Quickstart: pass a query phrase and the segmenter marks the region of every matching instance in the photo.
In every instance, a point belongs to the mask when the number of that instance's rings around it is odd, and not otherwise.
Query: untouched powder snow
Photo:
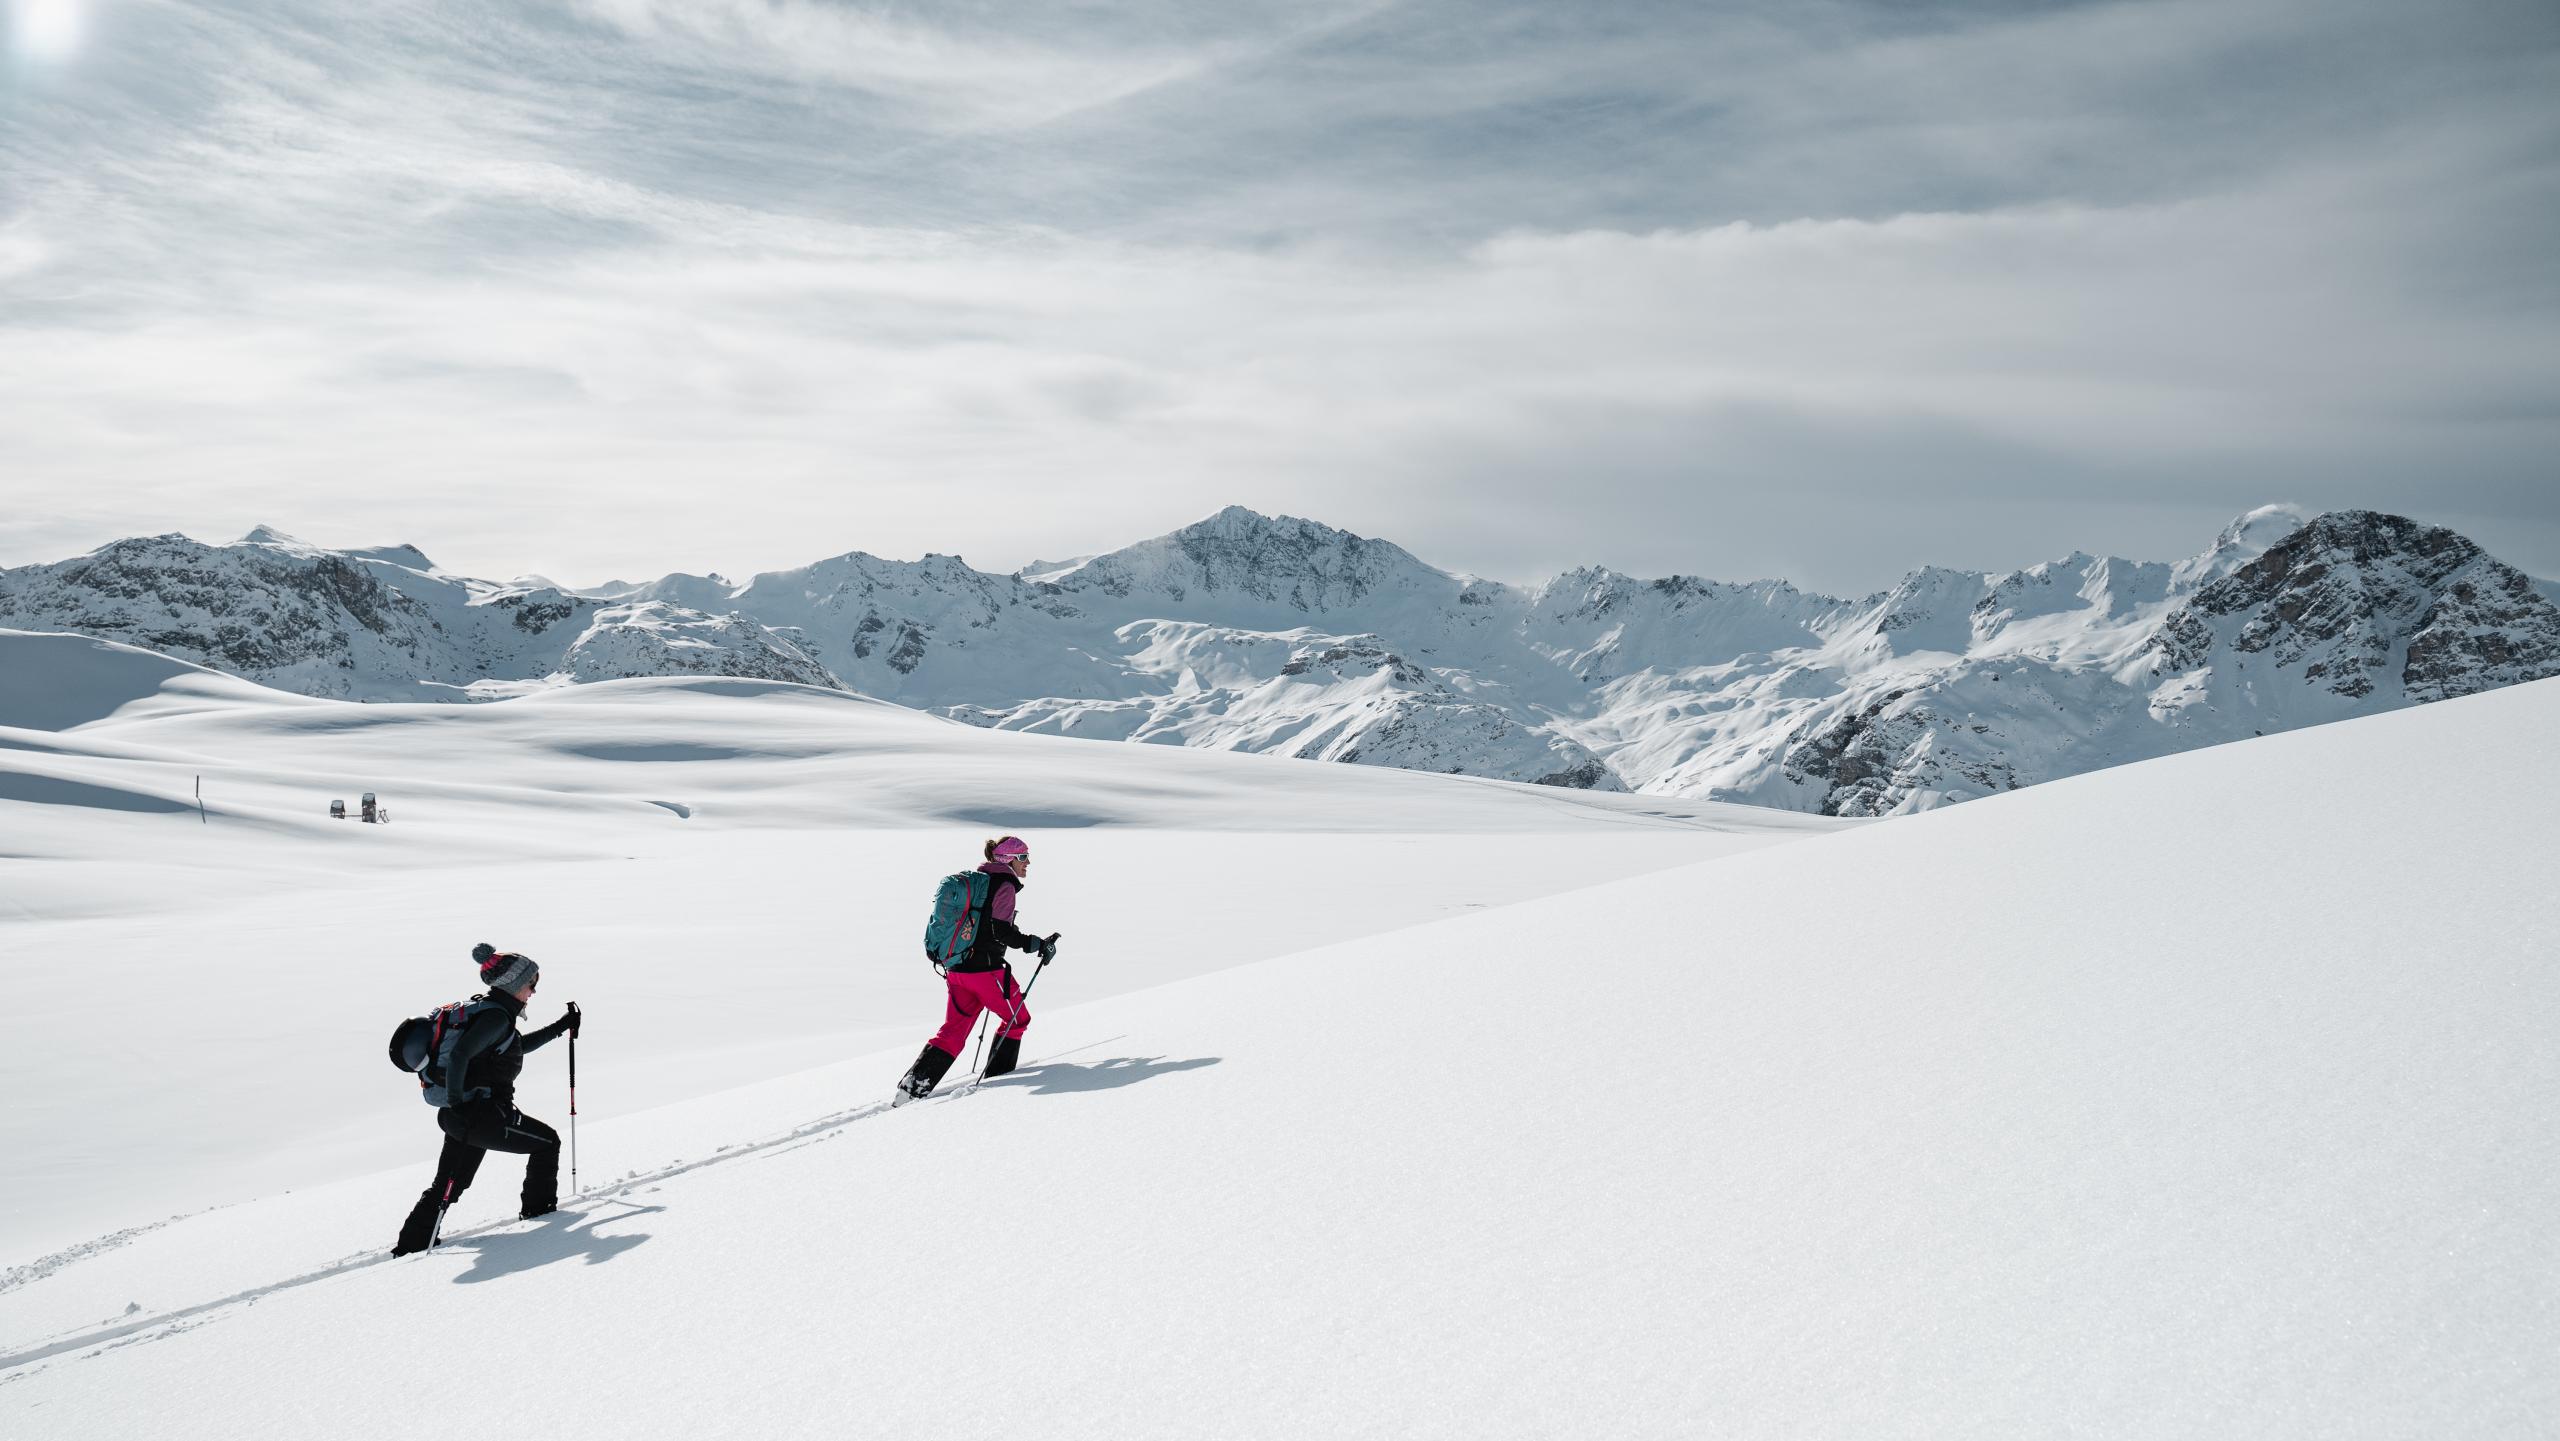
[[[878,1103],[914,1045],[586,1127],[587,1194],[541,1223],[499,1222],[518,1163],[494,1157],[447,1247],[394,1264],[375,1257],[429,1169],[433,1135],[387,1073],[367,1082],[370,1124],[418,1132],[406,1165],[97,1242],[12,1273],[0,1294],[0,1432],[53,1437],[448,1435],[457,1419],[417,1400],[473,1386],[489,1420],[537,1436],[2373,1436],[2542,1434],[2560,1407],[2560,999],[2552,870],[2560,682],[2547,682],[2091,774],[1990,800],[1089,999],[1040,1007],[1020,1074],[892,1112]],[[1132,937],[1156,922],[1125,872],[1077,882]],[[608,1052],[600,1007],[586,1093],[619,1088],[650,1047],[629,1033]],[[597,972],[553,961],[536,1014]],[[524,1085],[538,1115],[558,1051],[535,1056]],[[281,1103],[301,1099],[289,1062],[259,1072]],[[1040,842],[1062,866],[1100,830]]]
[[[918,941],[938,876],[975,863],[984,837],[1020,830],[1037,846],[1023,918],[1067,939],[1039,994],[1058,1005],[1837,828],[1799,815],[1157,747],[1106,747],[985,731],[838,692],[744,679],[656,679],[599,683],[480,706],[356,704],[285,694],[129,647],[72,636],[0,632],[0,944],[15,960],[0,1036],[0,1262],[20,1263],[107,1231],[407,1162],[433,1123],[381,1059],[393,1022],[476,990],[467,949],[482,938],[543,961],[545,1017],[573,998],[592,1015],[590,1102],[622,1114],[924,1039],[941,1007]],[[390,825],[328,820],[327,801],[371,791],[390,808]]]

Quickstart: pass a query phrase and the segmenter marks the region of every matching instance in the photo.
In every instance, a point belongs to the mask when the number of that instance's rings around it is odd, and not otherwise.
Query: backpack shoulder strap
[[[426,1059],[418,1070],[421,1088],[429,1087],[428,1073],[433,1071],[441,1078],[448,1040],[456,1038],[468,1024],[469,1006],[463,1002],[453,1002],[437,1007],[430,1015],[432,1027],[429,1035]]]
[[[520,1036],[510,1014],[510,1023],[505,1027],[505,1032],[491,1048],[493,1053],[503,1052],[513,1048]],[[484,996],[471,1010],[473,1018],[491,1011],[505,1013],[507,1008],[492,996]]]
[[[450,1008],[454,1013],[454,1020],[449,1027],[438,1032],[438,1049],[440,1053],[445,1042],[449,1037],[457,1047],[463,1035],[478,1018],[494,1010],[505,1009],[496,1001],[485,994]],[[492,1053],[505,1051],[510,1048],[515,1031],[513,1026],[508,1026],[506,1035],[490,1048]]]

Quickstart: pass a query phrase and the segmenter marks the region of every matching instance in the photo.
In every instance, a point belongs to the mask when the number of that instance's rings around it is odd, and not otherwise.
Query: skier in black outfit
[[[529,956],[495,951],[484,943],[474,949],[487,990],[458,1041],[446,1076],[448,1103],[436,1116],[445,1137],[434,1182],[421,1196],[401,1228],[393,1253],[396,1257],[428,1249],[442,1213],[470,1187],[488,1150],[524,1154],[529,1158],[521,1196],[521,1217],[530,1219],[556,1210],[560,1137],[552,1127],[519,1111],[514,1103],[514,1088],[525,1055],[565,1033],[577,1035],[582,1017],[573,1002],[555,1023],[520,1035],[515,1026],[538,983],[538,967]]]

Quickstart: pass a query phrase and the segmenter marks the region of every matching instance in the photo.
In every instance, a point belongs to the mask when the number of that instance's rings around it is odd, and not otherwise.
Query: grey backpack
[[[406,1019],[396,1027],[388,1049],[392,1065],[417,1076],[424,1102],[441,1109],[455,1102],[447,1090],[448,1072],[453,1053],[472,1018],[498,1004],[484,997],[467,1002],[448,1003],[425,1016]],[[513,1043],[513,1033],[496,1048],[502,1052]]]

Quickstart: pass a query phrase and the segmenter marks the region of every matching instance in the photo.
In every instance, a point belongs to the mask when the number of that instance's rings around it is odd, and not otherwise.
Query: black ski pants
[[[421,1196],[401,1229],[395,1255],[425,1249],[432,1237],[439,1212],[459,1199],[472,1183],[487,1153],[494,1150],[528,1156],[521,1198],[521,1214],[530,1218],[556,1209],[560,1138],[554,1129],[504,1103],[485,1099],[439,1110],[437,1121],[445,1136],[434,1182]]]

